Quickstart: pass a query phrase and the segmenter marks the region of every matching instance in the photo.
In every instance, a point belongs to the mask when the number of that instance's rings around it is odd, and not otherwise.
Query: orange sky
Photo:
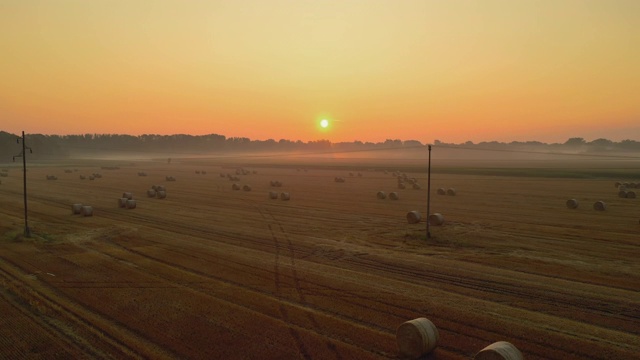
[[[263,139],[352,141],[417,140],[427,142],[529,141],[562,142],[571,137],[640,140],[640,1],[568,0],[552,1],[308,0],[167,1],[119,0],[1,0],[0,5],[0,130],[16,133],[70,134],[93,133],[217,134]],[[324,116],[331,121],[329,130],[320,131],[317,124]]]

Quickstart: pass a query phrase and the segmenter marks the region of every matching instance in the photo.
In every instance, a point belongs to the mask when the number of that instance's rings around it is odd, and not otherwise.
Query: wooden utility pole
[[[14,163],[16,157],[23,157],[23,183],[24,191],[23,189],[24,197],[24,215],[25,223],[24,236],[28,238],[31,237],[31,233],[28,224],[27,198],[27,180],[26,157],[26,149],[29,149],[29,152],[32,153],[32,149],[26,146],[25,141],[25,134],[22,130],[22,150],[20,154],[13,157]],[[20,138],[18,138],[16,143],[20,143]]]
[[[427,193],[427,206],[426,227],[426,232],[427,238],[431,238],[430,229],[430,223],[429,219],[430,213],[430,198],[431,190],[430,192],[431,182],[431,152],[432,146],[428,144],[428,172]]]

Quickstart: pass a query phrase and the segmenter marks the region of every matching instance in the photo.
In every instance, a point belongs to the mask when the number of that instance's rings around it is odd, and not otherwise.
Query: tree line
[[[415,140],[388,139],[383,142],[365,142],[359,141],[334,143],[327,140],[320,140],[304,142],[283,139],[253,140],[243,137],[227,137],[219,134],[197,135],[178,134],[170,135],[147,134],[137,136],[121,134],[44,135],[40,134],[26,134],[27,143],[34,151],[33,158],[65,158],[88,153],[109,152],[124,152],[194,153],[256,152],[260,151],[279,152],[312,152],[357,151],[426,147],[428,144]],[[575,136],[562,143],[549,144],[536,141],[519,142],[515,141],[507,143],[494,141],[474,143],[470,141],[457,144],[434,140],[433,146],[476,149],[544,151],[565,151],[589,153],[594,152],[640,152],[640,142],[633,140],[625,140],[617,142],[602,138],[590,141]],[[21,149],[16,140],[18,135],[0,131],[0,162],[10,162],[13,155],[18,155]]]

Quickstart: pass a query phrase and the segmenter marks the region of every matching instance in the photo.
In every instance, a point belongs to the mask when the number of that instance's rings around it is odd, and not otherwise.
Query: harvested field
[[[431,229],[432,238],[425,238],[426,223],[408,224],[405,215],[415,209],[426,215],[427,189],[397,189],[393,165],[368,162],[362,176],[350,177],[347,183],[335,183],[336,167],[305,159],[278,164],[235,158],[228,161],[174,158],[170,165],[164,161],[39,163],[29,169],[29,222],[33,238],[23,238],[22,172],[14,168],[0,185],[0,322],[0,354],[5,358],[121,358],[398,359],[396,328],[406,321],[426,316],[439,330],[439,344],[428,359],[468,359],[492,342],[507,341],[517,347],[527,359],[600,359],[635,358],[640,351],[640,200],[619,198],[612,183],[620,178],[621,170],[611,177],[564,178],[545,167],[550,176],[510,176],[508,166],[490,170],[461,169],[432,175],[431,213],[440,212],[448,221]],[[135,212],[119,209],[113,195],[126,188],[136,195],[146,193],[150,183],[162,183],[169,172],[181,181],[165,185],[171,196],[163,200],[140,197]],[[194,170],[225,174],[241,167],[256,169],[249,176],[254,191],[233,191],[226,177],[199,176]],[[266,197],[271,179],[283,179],[283,190],[294,194],[290,201],[274,201]],[[108,165],[115,168],[89,183],[63,171],[71,167],[89,175]],[[93,217],[74,216],[69,210],[73,203],[92,204]],[[399,192],[398,201],[381,201],[372,195],[383,188]],[[401,171],[427,185],[426,174],[406,165]],[[435,196],[439,183],[460,191],[456,196]],[[589,206],[567,209],[566,200],[572,198]],[[599,200],[607,202],[606,211],[595,211],[590,205]],[[57,182],[46,181],[47,173],[58,177]],[[141,169],[148,175],[142,179],[134,174]],[[569,172],[566,165],[556,167]]]

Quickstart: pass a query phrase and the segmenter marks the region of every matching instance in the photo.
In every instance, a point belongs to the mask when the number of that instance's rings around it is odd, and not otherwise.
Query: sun
[[[320,121],[320,126],[323,128],[327,128],[329,124],[329,121],[325,119],[324,119]]]

